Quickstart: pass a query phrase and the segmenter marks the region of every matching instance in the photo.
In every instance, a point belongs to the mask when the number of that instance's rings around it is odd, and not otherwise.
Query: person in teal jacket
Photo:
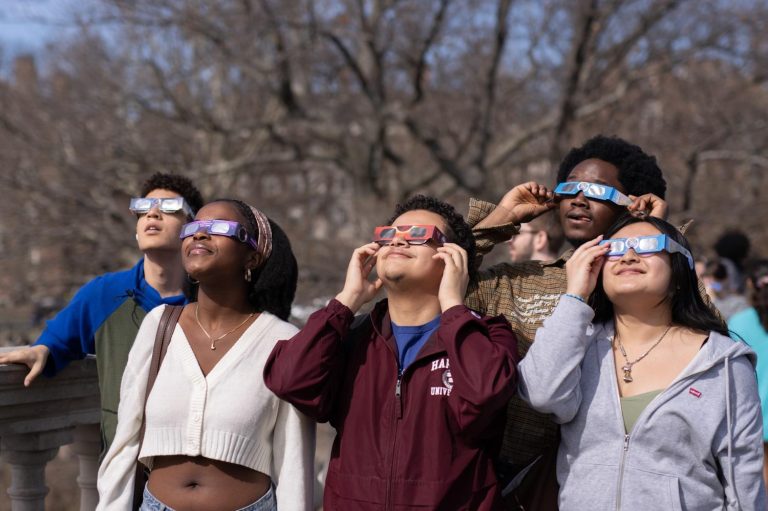
[[[743,339],[757,354],[757,360],[756,371],[764,425],[768,423],[768,260],[759,260],[752,263],[748,269],[748,285],[750,289],[752,306],[733,315],[728,322],[729,329],[737,336]],[[764,427],[763,434],[765,458],[763,469],[763,477],[768,485],[768,428]]]
[[[159,304],[186,304],[184,293],[185,274],[181,265],[180,242],[179,236],[181,227],[204,204],[201,194],[189,179],[179,175],[156,173],[143,184],[140,197],[131,199],[130,208],[137,216],[136,240],[143,256],[133,268],[96,277],[81,288],[66,307],[53,318],[33,345],[0,355],[0,363],[19,363],[27,365],[30,369],[23,384],[28,387],[40,373],[53,376],[74,360],[82,359],[89,354],[97,354],[97,365],[101,398],[101,429],[104,453],[108,448],[115,434],[121,380],[129,352],[144,316]]]

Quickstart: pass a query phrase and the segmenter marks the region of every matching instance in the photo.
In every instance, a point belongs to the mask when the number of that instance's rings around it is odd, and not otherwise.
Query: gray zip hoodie
[[[766,497],[762,474],[763,457],[762,422],[754,365],[757,356],[746,345],[714,332],[710,333],[709,340],[679,376],[646,407],[628,436],[624,430],[611,343],[614,330],[612,323],[595,325],[591,323],[594,314],[590,306],[564,295],[552,315],[537,332],[534,343],[519,366],[519,392],[535,409],[552,414],[561,426],[561,443],[558,455],[557,472],[561,488],[559,497],[560,511],[609,510],[636,511],[663,510],[717,511],[724,510],[766,510]]]

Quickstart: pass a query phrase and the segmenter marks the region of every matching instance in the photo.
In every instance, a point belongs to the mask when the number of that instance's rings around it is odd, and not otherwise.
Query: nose
[[[207,233],[207,229],[201,226],[197,230],[192,236],[193,240],[206,239],[210,238],[210,236],[208,232]]]
[[[638,254],[633,250],[635,249],[630,248],[621,256],[620,261],[621,262],[629,263],[630,262],[636,262],[640,259],[639,258]]]
[[[162,217],[162,214],[159,208],[159,204],[154,204],[147,213],[147,217],[150,218],[154,218],[158,219]]]
[[[571,205],[573,206],[585,208],[589,208],[589,201],[581,190],[571,199]]]
[[[388,245],[393,246],[409,246],[409,244],[405,239],[404,235],[396,234],[395,235]]]

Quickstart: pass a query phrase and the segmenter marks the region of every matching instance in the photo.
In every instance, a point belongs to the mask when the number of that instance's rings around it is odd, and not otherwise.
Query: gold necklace
[[[618,333],[615,334],[614,339],[617,343],[620,351],[625,360],[626,364],[621,368],[624,373],[623,378],[624,382],[629,383],[633,381],[631,374],[632,367],[647,356],[655,347],[659,345],[671,328],[671,323],[662,334],[660,337],[645,353],[635,360],[631,362],[630,361],[618,335]]]
[[[215,338],[213,338],[203,326],[199,319],[198,311],[199,309],[199,304],[196,303],[195,312],[195,319],[198,325],[202,331],[208,338],[211,343],[210,347],[211,351],[216,349],[215,343],[232,333],[244,325],[249,319],[255,315],[255,312],[253,312],[246,317],[243,321],[233,328],[225,333]]]

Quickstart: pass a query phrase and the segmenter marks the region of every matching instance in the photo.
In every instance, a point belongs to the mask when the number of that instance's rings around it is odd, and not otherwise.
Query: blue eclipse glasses
[[[558,184],[554,190],[554,194],[566,196],[574,196],[581,192],[588,198],[612,202],[621,206],[627,206],[631,205],[633,201],[627,196],[610,186],[597,183],[585,182],[563,182]]]
[[[659,235],[641,236],[637,237],[608,239],[601,241],[598,245],[610,245],[610,250],[606,255],[609,259],[614,260],[618,259],[632,249],[637,255],[642,256],[651,255],[663,251],[670,253],[676,252],[685,256],[691,269],[694,269],[694,261],[690,251],[666,235],[660,233]]]
[[[182,240],[193,235],[202,230],[211,235],[227,236],[243,243],[250,245],[253,249],[257,249],[257,241],[248,234],[246,228],[239,223],[232,221],[214,219],[216,220],[199,220],[184,224],[181,230],[180,237]]]

